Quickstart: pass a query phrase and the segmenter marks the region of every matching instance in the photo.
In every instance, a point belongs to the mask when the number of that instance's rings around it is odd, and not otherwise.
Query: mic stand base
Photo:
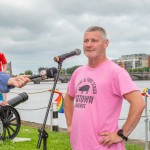
[[[45,128],[42,132],[40,128],[39,130],[38,128],[39,136],[42,134],[41,138],[43,139],[43,150],[47,150],[47,142],[48,134],[45,130]]]

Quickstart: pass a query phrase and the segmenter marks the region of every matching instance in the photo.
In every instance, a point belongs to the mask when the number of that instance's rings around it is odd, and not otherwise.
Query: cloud
[[[0,50],[6,54],[8,61],[11,61],[13,66],[13,73],[18,74],[26,70],[30,69],[34,72],[36,72],[38,68],[43,66],[48,67],[58,66],[53,60],[54,57],[73,50],[79,48],[82,50],[83,33],[89,26],[96,25],[104,27],[107,31],[110,42],[107,52],[109,58],[112,59],[120,57],[122,55],[134,53],[144,53],[149,54],[149,50],[150,44],[149,40],[150,30],[149,31],[150,23],[149,18],[150,0],[144,0],[143,1],[137,0],[127,1],[111,0],[96,0],[92,1],[84,0],[85,1],[77,0],[61,0],[63,1],[55,0],[42,0],[44,1],[36,0],[7,0],[3,1],[0,1]],[[65,60],[62,67],[66,68],[76,65],[85,64],[87,60],[83,53],[79,56],[73,57],[70,59]]]

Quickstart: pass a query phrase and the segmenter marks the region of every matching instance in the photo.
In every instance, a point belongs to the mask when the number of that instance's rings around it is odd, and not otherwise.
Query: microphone
[[[22,93],[21,93],[17,96],[7,101],[10,106],[14,107],[21,103],[26,101],[27,99],[28,101],[28,95],[24,92]]]
[[[75,50],[65,54],[63,54],[59,56],[54,57],[54,61],[60,63],[58,62],[63,62],[65,59],[76,55],[80,55],[81,54],[81,50],[79,49],[75,49]]]
[[[41,77],[41,79],[51,78],[55,77],[56,72],[57,74],[57,70],[54,66],[53,68],[51,68],[44,70],[41,71],[40,74],[36,75],[32,75],[28,78],[32,79],[30,80]]]

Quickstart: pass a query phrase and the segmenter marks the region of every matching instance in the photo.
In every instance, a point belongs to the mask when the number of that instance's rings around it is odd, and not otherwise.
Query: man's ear
[[[107,38],[104,43],[105,49],[107,48],[109,44],[109,40]]]

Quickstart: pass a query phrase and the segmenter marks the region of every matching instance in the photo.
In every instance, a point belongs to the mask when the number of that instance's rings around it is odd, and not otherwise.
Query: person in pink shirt
[[[145,107],[145,103],[141,95],[139,90],[130,77],[126,70],[113,62],[107,58],[106,54],[106,50],[109,44],[107,37],[106,31],[102,28],[97,26],[92,26],[85,31],[84,36],[83,47],[85,56],[88,58],[88,64],[80,67],[76,69],[72,76],[68,86],[68,90],[65,96],[64,103],[65,113],[68,131],[72,148],[72,150],[125,150],[124,142],[122,141],[127,141],[130,134],[134,129],[138,123],[142,113]],[[127,119],[124,125],[119,130],[118,123],[123,99],[126,99],[130,104],[130,108]]]

